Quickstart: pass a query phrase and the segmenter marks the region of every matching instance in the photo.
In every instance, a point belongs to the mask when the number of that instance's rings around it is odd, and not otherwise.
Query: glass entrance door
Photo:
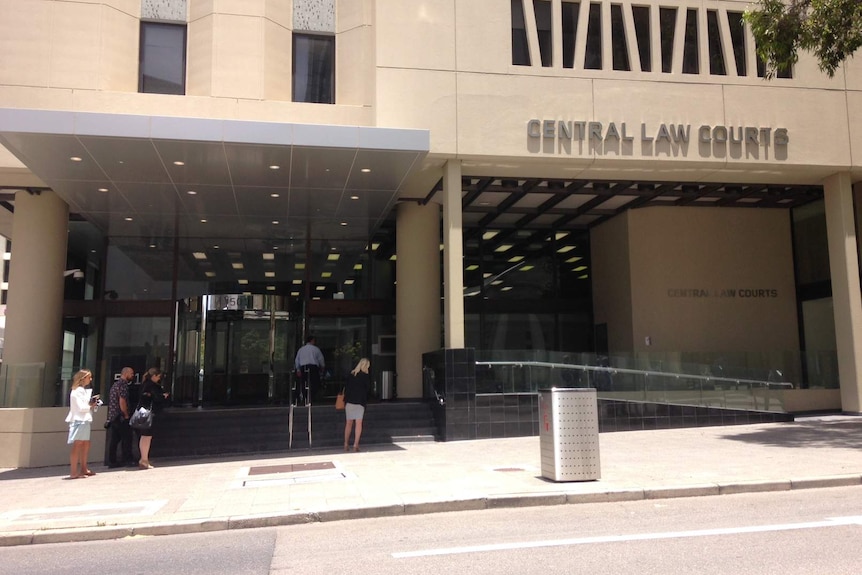
[[[283,297],[259,295],[214,295],[195,298],[180,303],[178,338],[177,385],[181,393],[177,397],[182,404],[203,405],[254,405],[287,403],[291,370],[289,354],[296,344],[298,323],[285,308],[288,301]]]

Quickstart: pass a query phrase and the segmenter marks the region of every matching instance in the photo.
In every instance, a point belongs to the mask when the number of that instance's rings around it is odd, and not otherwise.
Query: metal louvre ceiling
[[[342,240],[365,239],[380,226],[395,203],[402,183],[428,152],[430,141],[429,131],[345,126],[311,125],[188,118],[13,109],[0,109],[0,142],[69,204],[71,212],[99,227],[108,236],[144,237],[157,236],[196,238],[240,237],[278,239],[297,239],[311,236]]]

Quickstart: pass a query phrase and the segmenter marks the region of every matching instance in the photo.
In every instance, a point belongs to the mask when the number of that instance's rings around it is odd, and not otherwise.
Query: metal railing
[[[794,388],[793,384],[786,381],[690,374],[590,365],[535,361],[476,361],[476,394],[498,394],[537,393],[539,389],[557,387],[594,387],[600,399],[614,399],[683,405],[784,412],[780,390]]]

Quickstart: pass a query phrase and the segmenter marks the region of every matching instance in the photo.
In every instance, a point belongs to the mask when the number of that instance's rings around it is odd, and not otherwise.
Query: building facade
[[[422,353],[471,347],[481,353],[517,351],[626,355],[637,360],[780,368],[784,378],[812,392],[803,407],[860,412],[862,319],[855,200],[862,171],[862,65],[852,60],[831,79],[808,57],[768,81],[741,16],[748,2],[659,0],[639,2],[544,0],[164,0],[0,0],[0,191],[3,197],[2,235],[11,240],[3,366],[4,405],[18,410],[11,428],[19,445],[36,442],[26,420],[31,411],[63,402],[63,370],[92,367],[103,390],[123,365],[167,369],[177,405],[255,405],[285,399],[295,350],[306,333],[319,336],[334,386],[359,357],[370,356],[378,382],[396,372],[398,397],[422,397]],[[838,386],[830,400],[814,392]]]

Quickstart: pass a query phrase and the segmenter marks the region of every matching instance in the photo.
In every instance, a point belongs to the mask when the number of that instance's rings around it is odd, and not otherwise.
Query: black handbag
[[[153,414],[152,409],[148,409],[140,405],[133,413],[129,423],[132,428],[141,431],[145,431],[151,429],[153,421]]]

